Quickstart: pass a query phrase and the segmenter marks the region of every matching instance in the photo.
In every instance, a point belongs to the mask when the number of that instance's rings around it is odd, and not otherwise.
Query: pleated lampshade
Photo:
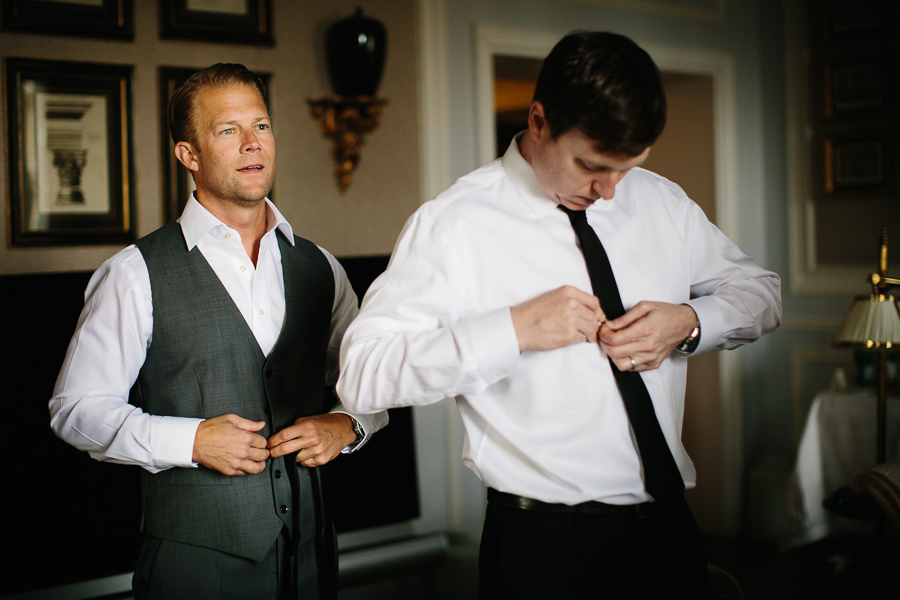
[[[872,294],[874,295],[856,297],[851,308],[833,339],[834,345],[853,346],[860,346],[868,348],[877,348],[881,347],[890,348],[895,344],[900,342],[900,312],[896,301],[892,295],[886,294]]]

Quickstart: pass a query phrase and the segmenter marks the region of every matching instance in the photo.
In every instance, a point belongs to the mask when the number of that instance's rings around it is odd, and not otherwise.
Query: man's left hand
[[[600,341],[601,345],[621,371],[644,371],[656,369],[691,332],[698,322],[696,314],[690,306],[683,304],[671,304],[659,302],[641,301],[619,318],[604,322],[600,329]]]
[[[327,463],[339,455],[342,449],[357,440],[350,417],[343,413],[329,413],[321,415],[299,418],[290,426],[276,433],[267,440],[271,458],[281,456],[297,452],[297,462],[309,467],[317,467]]]

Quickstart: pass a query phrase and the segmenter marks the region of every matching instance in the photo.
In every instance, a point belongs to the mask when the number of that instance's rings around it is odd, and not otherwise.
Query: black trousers
[[[520,509],[489,502],[483,532],[479,561],[479,600],[514,600],[558,598],[597,599],[709,598],[706,558],[699,533],[687,504],[668,508],[656,506],[645,514],[618,515],[546,512]]]

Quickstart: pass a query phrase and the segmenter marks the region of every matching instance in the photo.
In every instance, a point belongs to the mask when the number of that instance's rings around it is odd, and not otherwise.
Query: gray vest
[[[149,414],[169,416],[211,418],[228,412],[267,424],[258,434],[268,437],[300,418],[329,411],[325,390],[326,350],[329,338],[334,292],[333,272],[325,257],[315,245],[297,236],[293,247],[277,232],[284,276],[286,311],[281,335],[267,358],[263,354],[255,337],[217,276],[197,248],[187,251],[180,225],[173,222],[137,241],[150,273],[153,307],[152,341],[130,400]],[[261,561],[284,526],[291,528],[298,501],[294,492],[300,470],[293,455],[269,460],[263,474],[231,477],[206,468],[174,468],[155,474],[142,470],[143,529],[157,537],[210,548]]]

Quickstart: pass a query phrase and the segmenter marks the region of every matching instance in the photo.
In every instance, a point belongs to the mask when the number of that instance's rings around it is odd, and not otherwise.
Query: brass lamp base
[[[889,293],[890,287],[900,285],[900,280],[887,276],[887,265],[888,243],[887,229],[883,228],[881,234],[879,271],[870,275],[869,280],[872,286],[872,295],[857,297],[846,316],[833,340],[835,346],[851,346],[875,350],[877,361],[876,432],[876,456],[877,464],[883,463],[886,458],[886,368],[887,350],[900,343],[900,310],[894,297]]]

